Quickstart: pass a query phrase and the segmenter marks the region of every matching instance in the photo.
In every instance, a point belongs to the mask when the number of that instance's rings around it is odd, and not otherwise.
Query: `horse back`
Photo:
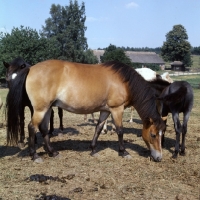
[[[176,111],[180,112],[184,112],[191,111],[191,110],[193,106],[193,98],[194,98],[192,86],[187,82],[185,81],[175,81],[167,87],[166,87],[160,96],[162,98],[165,100],[165,106],[168,107],[170,112]]]

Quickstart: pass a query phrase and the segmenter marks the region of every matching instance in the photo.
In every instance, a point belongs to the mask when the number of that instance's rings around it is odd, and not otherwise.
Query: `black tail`
[[[6,101],[7,107],[7,143],[8,145],[13,144],[13,145],[17,144],[18,140],[18,135],[20,131],[20,112],[23,112],[23,97],[26,93],[25,86],[25,81],[30,69],[31,68],[24,68],[24,69],[20,71],[14,80],[13,80],[11,85],[10,86]]]
[[[165,96],[162,96],[162,94],[158,97],[158,101],[159,100],[163,101],[167,103],[171,103],[171,102],[175,103],[175,104],[180,102],[184,99],[187,92],[187,88],[184,86],[183,86],[179,88],[176,92],[169,94]]]

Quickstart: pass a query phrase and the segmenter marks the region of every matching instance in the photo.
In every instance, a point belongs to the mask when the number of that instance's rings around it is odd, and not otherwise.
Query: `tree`
[[[130,66],[132,66],[132,64],[130,58],[126,56],[125,51],[123,49],[119,48],[114,45],[110,44],[105,50],[104,55],[100,57],[101,61],[101,62],[112,61],[118,61],[126,64]]]
[[[37,31],[27,27],[20,26],[20,28],[16,28],[14,27],[11,32],[12,33],[1,33],[0,36],[0,60],[3,61],[9,62],[13,60],[15,58],[20,56],[21,57],[27,62],[28,62],[32,65],[44,60],[52,58],[57,54],[57,51],[53,44],[55,43],[52,39],[51,41],[44,38],[39,35]],[[5,74],[5,68],[2,63],[1,61],[0,64],[0,76],[4,76]]]
[[[69,6],[63,6],[52,4],[50,11],[51,17],[46,20],[45,22],[46,26],[42,26],[42,35],[48,38],[53,38],[57,41],[56,46],[59,50],[59,55],[56,57],[59,59],[63,59],[75,62],[81,62],[84,58],[84,52],[88,47],[87,42],[87,38],[85,37],[85,33],[86,29],[85,22],[86,18],[85,13],[85,6],[83,2],[82,2],[81,6],[78,5],[78,1],[76,0],[73,2],[70,0]]]
[[[84,55],[82,61],[82,63],[90,64],[94,64],[98,63],[98,59],[97,58],[93,53],[94,52],[90,49],[87,50],[83,52],[85,53],[82,55]]]
[[[198,47],[193,47],[191,51],[192,54],[195,55],[200,55],[200,46]]]
[[[165,41],[161,49],[161,55],[165,61],[181,61],[187,66],[191,66],[192,61],[191,60],[191,46],[189,42],[186,40],[188,40],[188,36],[185,28],[181,25],[177,25],[173,26],[173,29],[166,34],[166,43]]]

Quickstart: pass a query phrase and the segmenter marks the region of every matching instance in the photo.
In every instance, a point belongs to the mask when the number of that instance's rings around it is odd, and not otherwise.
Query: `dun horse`
[[[31,67],[31,65],[25,62],[22,58],[18,57],[19,58],[15,58],[11,63],[8,63],[4,61],[3,63],[6,69],[6,80],[8,84],[9,89],[10,87],[10,86],[13,82],[15,79],[15,78],[17,75],[22,69]],[[20,119],[20,139],[18,143],[19,147],[24,147],[24,141],[25,137],[24,130],[24,120],[25,118],[24,113],[24,109],[27,105],[28,106],[32,114],[33,112],[33,111],[32,107],[28,98],[27,98],[23,100],[23,104],[24,108],[23,109],[20,113],[19,115]],[[49,133],[51,136],[54,130],[54,112],[52,108],[52,111],[50,121],[50,128]],[[58,108],[58,113],[60,121],[60,125],[59,129],[62,130],[63,130],[62,118],[63,116],[62,109]]]
[[[130,157],[129,153],[125,150],[123,139],[122,116],[124,109],[130,106],[134,106],[143,122],[143,126],[142,135],[145,142],[151,151],[151,155],[155,161],[161,161],[162,157],[161,136],[166,127],[157,109],[154,92],[147,81],[132,68],[124,64],[115,62],[109,62],[102,64],[93,65],[74,63],[58,60],[48,60],[37,64],[29,68],[25,68],[18,73],[8,93],[7,100],[7,114],[8,118],[7,139],[8,144],[17,143],[18,138],[19,122],[18,116],[23,108],[24,95],[29,99],[34,111],[31,121],[28,126],[29,134],[29,144],[30,154],[35,162],[41,162],[42,160],[36,152],[35,145],[35,135],[38,128],[43,136],[46,148],[51,156],[57,156],[59,153],[52,148],[48,133],[48,127],[52,106],[57,106],[73,113],[80,114],[88,114],[94,112],[100,111],[100,116],[95,129],[95,133],[91,143],[92,155],[96,155],[96,143],[107,117],[111,114],[115,124],[119,142],[119,152],[122,157]]]

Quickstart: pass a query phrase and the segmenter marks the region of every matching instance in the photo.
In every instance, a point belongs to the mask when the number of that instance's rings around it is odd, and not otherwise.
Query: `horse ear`
[[[10,66],[7,62],[3,61],[4,66],[7,68]]]
[[[153,123],[153,122],[152,118],[149,119],[151,126]]]
[[[26,67],[26,64],[22,64],[21,66],[21,70],[22,69]]]
[[[151,118],[147,118],[145,119],[143,124],[145,128],[149,128],[153,123],[153,120]]]

